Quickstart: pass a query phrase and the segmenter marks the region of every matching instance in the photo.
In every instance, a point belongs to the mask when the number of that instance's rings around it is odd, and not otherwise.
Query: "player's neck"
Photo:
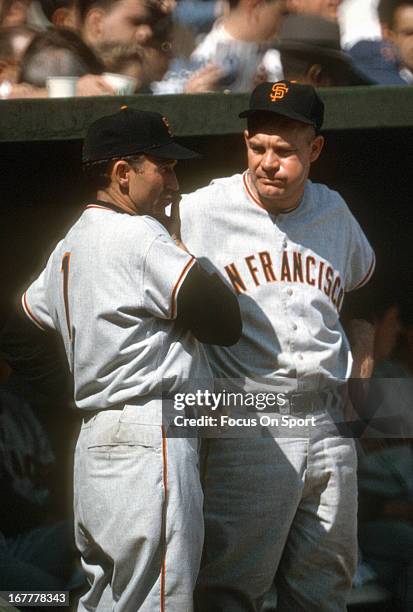
[[[98,200],[112,204],[131,215],[135,215],[137,214],[136,210],[130,202],[125,199],[122,195],[108,188],[104,190],[97,190],[97,198]]]

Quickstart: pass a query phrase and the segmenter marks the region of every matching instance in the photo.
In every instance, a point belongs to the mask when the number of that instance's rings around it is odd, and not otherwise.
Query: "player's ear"
[[[127,161],[121,160],[117,160],[114,165],[112,169],[111,176],[112,181],[119,185],[120,189],[123,190],[127,189],[129,185],[129,172],[131,168]]]
[[[310,161],[313,162],[317,160],[323,148],[324,144],[325,141],[323,136],[319,135],[317,135],[314,139],[311,144]]]
[[[249,141],[249,133],[247,129],[245,129],[243,133],[244,140],[247,147],[248,147]]]

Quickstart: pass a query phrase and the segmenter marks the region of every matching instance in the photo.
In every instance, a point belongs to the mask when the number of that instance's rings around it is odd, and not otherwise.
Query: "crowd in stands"
[[[261,80],[293,79],[319,86],[376,85],[408,85],[413,83],[413,0],[0,0],[0,99],[47,96],[47,79],[53,77],[76,77],[76,95],[111,95],[125,92],[109,75],[124,75],[131,86],[127,93],[164,94],[168,93],[239,92],[249,91]]]

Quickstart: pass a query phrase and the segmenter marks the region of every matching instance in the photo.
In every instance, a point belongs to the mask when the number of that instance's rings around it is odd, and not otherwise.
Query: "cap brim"
[[[278,107],[277,110],[271,110],[267,108],[259,108],[255,107],[254,109],[248,109],[240,113],[239,116],[241,118],[246,118],[258,113],[263,113],[281,115],[294,120],[305,124],[310,125],[317,129],[318,129],[316,123],[308,119],[307,119],[291,110],[285,110]]]
[[[315,54],[325,57],[336,59],[344,61],[348,61],[348,55],[340,49],[336,49],[318,44],[312,44],[306,41],[294,40],[279,40],[274,43],[273,47],[280,51],[301,51],[312,55]]]
[[[157,157],[165,159],[173,159],[177,160],[192,159],[201,158],[202,155],[175,142],[172,142],[167,144],[147,149],[141,152]]]

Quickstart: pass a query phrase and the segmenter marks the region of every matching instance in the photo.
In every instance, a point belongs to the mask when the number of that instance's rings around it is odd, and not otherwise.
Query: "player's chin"
[[[280,183],[273,184],[263,184],[259,185],[258,193],[262,197],[268,199],[277,198],[283,196],[285,192],[285,186]]]

